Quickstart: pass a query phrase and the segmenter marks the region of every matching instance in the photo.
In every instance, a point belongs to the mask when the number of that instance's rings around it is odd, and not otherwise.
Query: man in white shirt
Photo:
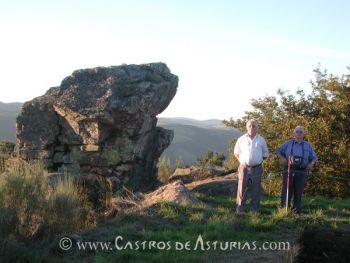
[[[236,213],[240,214],[244,212],[247,196],[248,187],[251,187],[251,211],[258,212],[260,201],[262,172],[263,174],[262,162],[267,158],[269,154],[266,142],[264,138],[257,134],[258,126],[257,122],[252,119],[247,122],[247,133],[238,138],[234,149],[234,153],[240,164],[238,170],[239,176],[238,176],[237,203]]]

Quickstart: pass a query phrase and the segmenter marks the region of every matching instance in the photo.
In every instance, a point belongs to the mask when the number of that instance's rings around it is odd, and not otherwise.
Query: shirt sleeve
[[[240,154],[241,152],[240,146],[241,138],[237,138],[239,139],[237,140],[234,148],[234,154]]]
[[[262,138],[262,145],[263,157],[266,158],[269,156],[269,152],[268,149],[267,144],[264,138]]]
[[[277,150],[276,152],[279,153],[284,157],[286,157],[286,152],[288,145],[289,141],[287,141],[281,145]]]
[[[311,144],[309,144],[310,150],[309,160],[312,161],[314,161],[318,159],[316,154],[313,148],[312,148]]]

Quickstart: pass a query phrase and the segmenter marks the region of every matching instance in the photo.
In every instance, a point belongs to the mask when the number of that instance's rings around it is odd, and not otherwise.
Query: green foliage
[[[21,160],[14,160],[6,173],[0,179],[0,234],[5,236],[9,235],[13,235],[26,238],[36,236],[41,230],[47,234],[65,233],[84,229],[89,223],[91,218],[89,217],[90,205],[86,200],[86,198],[81,189],[72,179],[65,178],[57,182],[55,189],[49,189],[43,164],[38,162],[27,163]]]
[[[92,208],[91,204],[87,201],[87,197],[83,193],[81,189],[70,175],[62,178],[59,178],[55,189],[49,196],[47,203],[47,208],[45,216],[45,223],[52,232],[59,233],[69,233],[87,228],[90,224],[89,220],[89,214]]]
[[[197,158],[197,161],[200,166],[222,166],[225,159],[225,155],[222,153],[215,152],[207,150],[203,155]]]
[[[98,212],[102,212],[109,208],[111,204],[112,194],[112,190],[109,183],[108,182],[104,177],[98,177],[97,180],[85,180],[84,183],[84,188],[88,199],[93,205],[94,210]],[[127,183],[126,178],[124,178],[126,184]]]
[[[158,161],[157,167],[158,169],[158,179],[163,183],[167,183],[169,180],[169,178],[173,172],[173,170],[171,167],[170,161],[169,158],[164,157],[160,157]]]
[[[181,157],[178,157],[176,160],[175,167],[176,165],[176,168],[184,167],[185,165],[185,164]]]
[[[5,141],[0,141],[0,153],[8,155],[12,154],[14,150],[15,144],[11,142]]]
[[[262,188],[264,192],[270,195],[275,196],[279,196],[281,195],[282,183],[282,173],[276,173],[268,172],[270,173],[265,173],[262,182]]]
[[[233,139],[235,138],[231,139],[230,140],[228,146],[228,152],[229,156],[227,160],[225,161],[224,166],[228,169],[236,170],[237,171],[239,166],[239,162],[235,156],[234,153],[234,147],[236,143],[237,139]]]
[[[14,150],[15,144],[11,142],[5,141],[1,141],[0,144],[0,173],[4,171],[6,166],[6,160],[8,160],[13,152]]]
[[[44,219],[42,215],[43,208],[45,205],[47,189],[47,185],[44,179],[44,170],[42,164],[36,162],[29,165],[19,160],[10,168],[7,175],[1,178],[2,181],[1,186],[1,195],[2,195],[0,207],[6,211],[7,218],[2,218],[6,225],[7,224],[14,223],[13,228],[13,232],[23,236],[32,236],[38,226],[42,224]]]
[[[293,137],[293,129],[298,125],[303,125],[306,130],[306,138],[313,146],[318,156],[319,161],[316,170],[312,173],[316,176],[311,176],[306,187],[306,193],[317,193],[333,197],[337,196],[342,197],[349,195],[350,173],[350,124],[350,74],[341,77],[337,77],[317,69],[315,80],[311,82],[312,92],[308,95],[305,94],[304,90],[300,89],[294,95],[282,90],[278,90],[277,96],[267,96],[252,100],[251,103],[253,110],[247,112],[241,119],[224,121],[227,126],[239,128],[244,132],[247,120],[254,118],[258,121],[260,127],[258,132],[265,138],[272,153],[285,141]],[[265,171],[270,172],[280,172],[282,168],[281,164],[274,158],[269,158],[264,164]]]

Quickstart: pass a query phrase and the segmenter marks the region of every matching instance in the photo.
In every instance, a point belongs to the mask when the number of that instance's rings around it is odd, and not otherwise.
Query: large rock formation
[[[26,160],[35,159],[42,159],[49,170],[53,172],[67,170],[81,173],[88,178],[102,177],[108,179],[115,186],[121,186],[124,182],[133,189],[138,190],[152,183],[156,172],[156,163],[163,150],[169,145],[173,137],[173,132],[156,126],[157,120],[156,115],[162,112],[169,104],[176,93],[178,82],[177,76],[173,75],[164,63],[153,63],[141,65],[126,65],[78,70],[63,80],[60,86],[49,89],[46,94],[24,104],[22,111],[17,119],[17,146],[20,157]]]

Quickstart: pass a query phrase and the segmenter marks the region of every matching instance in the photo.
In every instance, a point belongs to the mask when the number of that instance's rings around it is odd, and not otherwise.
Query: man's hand
[[[279,153],[277,153],[277,157],[276,155],[277,159],[284,165],[287,165],[288,163],[286,158],[284,157]]]
[[[289,164],[288,163],[287,159],[283,157],[281,158],[280,159],[281,163],[285,165]]]
[[[282,156],[279,156],[279,159],[282,164],[287,165],[288,163],[287,159]]]
[[[312,162],[308,164],[306,168],[308,170],[312,170],[314,165],[314,162]]]

